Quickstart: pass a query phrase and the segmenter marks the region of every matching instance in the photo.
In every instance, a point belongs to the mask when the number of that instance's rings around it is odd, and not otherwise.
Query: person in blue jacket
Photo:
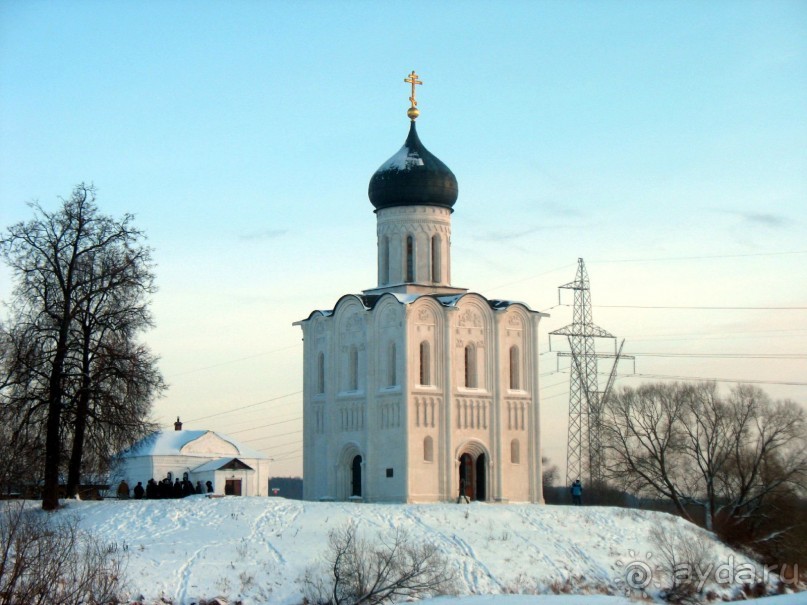
[[[579,478],[575,480],[570,489],[572,497],[572,504],[578,506],[582,505],[582,486]]]

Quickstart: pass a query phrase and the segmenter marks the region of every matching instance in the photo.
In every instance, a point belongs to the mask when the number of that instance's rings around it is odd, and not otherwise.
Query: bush
[[[665,584],[660,593],[661,598],[671,603],[693,604],[702,602],[699,597],[714,568],[711,547],[706,538],[694,536],[691,531],[685,531],[678,527],[665,527],[655,526],[651,531],[650,538],[660,556],[657,570],[664,578]]]
[[[437,594],[446,594],[454,589],[455,572],[433,543],[414,543],[405,530],[399,528],[376,544],[358,536],[355,524],[350,524],[329,532],[329,543],[323,568],[310,568],[303,579],[306,601],[323,605],[372,605],[386,602],[396,597],[415,599]]]
[[[78,528],[76,519],[71,516],[59,516],[32,509],[26,509],[22,502],[4,503],[0,511],[0,605],[100,605],[120,602],[118,596],[121,586],[123,559],[116,546],[104,544]]]

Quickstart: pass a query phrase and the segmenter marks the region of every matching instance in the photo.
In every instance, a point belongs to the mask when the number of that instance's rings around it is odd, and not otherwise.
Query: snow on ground
[[[325,554],[329,530],[354,521],[361,535],[371,538],[402,526],[413,539],[435,542],[458,572],[460,595],[501,595],[508,593],[545,596],[480,596],[460,599],[442,596],[429,602],[435,605],[540,605],[623,605],[631,601],[618,595],[626,592],[626,580],[633,569],[654,569],[659,556],[648,535],[653,527],[682,528],[694,539],[702,538],[711,542],[714,562],[737,567],[752,562],[716,541],[711,535],[679,518],[667,514],[619,508],[484,504],[425,504],[419,505],[303,502],[278,498],[254,498],[194,496],[178,500],[69,502],[62,513],[78,515],[81,525],[105,541],[114,542],[127,554],[127,584],[132,599],[142,595],[148,603],[162,598],[176,605],[189,605],[201,599],[220,596],[249,605],[296,605],[302,601],[301,576]],[[657,594],[658,573],[646,587],[651,596]],[[721,595],[737,596],[740,586],[720,590]],[[777,600],[769,605],[792,605],[786,600]],[[571,590],[572,596],[546,596]],[[627,590],[633,598],[642,595]]]

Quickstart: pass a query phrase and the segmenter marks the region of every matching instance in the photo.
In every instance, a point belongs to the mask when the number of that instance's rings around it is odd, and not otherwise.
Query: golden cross
[[[404,81],[411,84],[412,89],[412,93],[409,99],[411,104],[411,108],[415,108],[417,106],[416,95],[416,85],[423,85],[422,81],[418,79],[418,75],[413,70],[409,75]]]

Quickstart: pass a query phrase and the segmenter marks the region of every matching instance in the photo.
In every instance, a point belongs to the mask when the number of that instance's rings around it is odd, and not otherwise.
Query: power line
[[[807,254],[807,250],[803,251],[790,251],[763,253],[731,254],[733,255],[706,255],[679,257],[672,257],[650,258],[626,259],[596,260],[589,262],[604,264],[610,263],[655,262],[661,262],[687,260],[705,260],[735,258],[758,257],[790,255]]]
[[[807,310],[807,306],[668,306],[646,305],[592,305],[593,307],[602,308],[650,309],[677,310]],[[568,304],[564,304],[564,306],[573,306]]]
[[[232,432],[228,433],[231,435],[269,427],[298,421],[302,419],[302,415],[294,418],[267,424],[259,426]]]
[[[249,356],[224,361],[217,364],[197,368],[173,374],[170,378],[181,376],[197,372],[215,368],[252,359],[273,353],[301,347],[303,345],[296,344],[289,346],[254,354]]]
[[[630,375],[622,375],[619,377],[628,378],[648,378],[670,380],[693,380],[707,382],[734,383],[747,384],[769,384],[787,386],[807,386],[807,382],[789,381],[772,381],[752,379],[736,379],[704,377],[681,376],[658,374],[646,374],[639,373]]]
[[[789,255],[807,254],[807,251],[790,251],[763,253],[756,253],[725,255],[708,255],[677,257],[646,258],[628,259],[610,259],[588,261],[601,264],[616,263],[668,262],[670,261],[693,260],[709,260],[735,258],[758,257]],[[539,277],[566,269],[575,265],[567,264],[560,267],[539,273],[517,280],[491,287],[485,288],[485,291],[491,291],[532,280]]]
[[[266,447],[259,448],[264,451],[269,451],[276,448],[281,447],[287,446],[295,443],[299,443],[299,438],[292,441],[280,443],[274,443]],[[277,436],[266,436],[263,437],[246,441],[243,443],[253,443],[258,441],[262,441],[268,439],[272,439]],[[283,436],[297,435],[302,433],[302,431],[297,431],[290,433],[285,433]]]
[[[807,382],[789,381],[775,381],[755,379],[737,379],[725,378],[684,376],[661,374],[654,374],[634,373],[632,374],[619,374],[618,378],[647,378],[660,379],[681,380],[710,381],[722,383],[757,384],[767,384],[785,386],[807,386]],[[601,375],[606,375],[609,373],[603,372],[597,372]],[[559,372],[566,373],[570,370],[559,370]],[[549,397],[542,397],[543,400]]]
[[[302,391],[297,391],[295,392],[289,393],[254,403],[220,412],[206,416],[190,419],[185,422],[193,422],[206,419],[213,417],[231,413],[260,405],[302,393]]]
[[[682,358],[716,358],[739,359],[807,359],[807,354],[798,353],[790,354],[785,353],[773,354],[761,353],[757,354],[753,353],[660,353],[634,353],[635,356],[649,357]]]

